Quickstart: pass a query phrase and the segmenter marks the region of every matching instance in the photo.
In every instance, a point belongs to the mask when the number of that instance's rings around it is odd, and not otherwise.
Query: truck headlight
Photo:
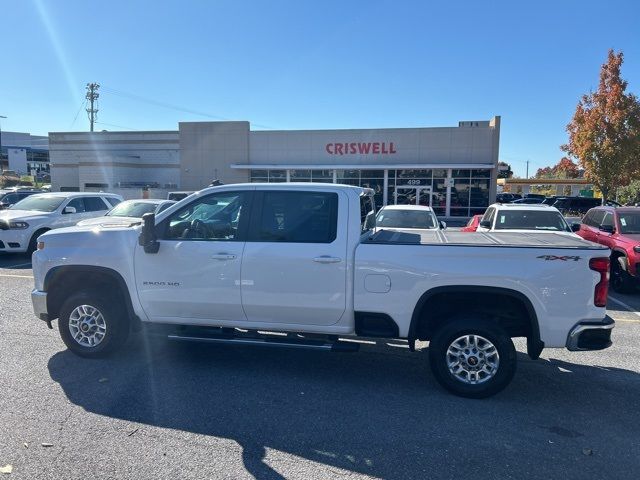
[[[640,245],[633,247],[634,252],[639,253],[640,253]]]
[[[9,228],[12,229],[25,229],[29,227],[29,223],[22,221],[10,221],[9,224]]]

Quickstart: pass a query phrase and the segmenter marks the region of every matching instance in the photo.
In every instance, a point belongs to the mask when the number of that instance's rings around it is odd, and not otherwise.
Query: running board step
[[[255,338],[204,336],[169,334],[167,339],[178,341],[194,342],[217,343],[248,345],[273,347],[323,350],[337,352],[354,352],[359,350],[360,344],[353,342],[340,341],[330,342],[326,342],[302,339],[298,340],[293,340],[289,338]]]

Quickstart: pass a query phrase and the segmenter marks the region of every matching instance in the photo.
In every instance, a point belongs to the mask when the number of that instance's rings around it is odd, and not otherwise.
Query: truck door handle
[[[341,258],[328,256],[326,255],[322,255],[324,256],[319,256],[314,258],[313,261],[319,263],[328,264],[333,263],[337,263],[341,262]]]
[[[217,260],[232,260],[236,258],[236,254],[221,253],[217,253],[219,254],[215,254],[210,258]]]

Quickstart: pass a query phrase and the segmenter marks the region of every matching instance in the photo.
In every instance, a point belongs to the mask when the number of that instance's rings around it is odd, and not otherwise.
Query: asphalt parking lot
[[[147,478],[275,479],[286,478],[380,478],[398,479],[520,478],[635,478],[640,467],[640,294],[611,297],[608,314],[618,322],[613,334],[614,347],[601,352],[572,353],[562,350],[545,350],[541,360],[532,361],[522,353],[516,376],[509,388],[493,398],[477,401],[458,398],[444,392],[430,374],[425,352],[410,353],[402,341],[366,343],[359,353],[329,353],[298,350],[274,350],[234,346],[184,345],[134,338],[121,354],[101,361],[82,360],[67,352],[57,333],[33,317],[29,295],[33,281],[28,257],[0,255],[0,468],[12,464],[12,473],[5,477],[22,479]]]

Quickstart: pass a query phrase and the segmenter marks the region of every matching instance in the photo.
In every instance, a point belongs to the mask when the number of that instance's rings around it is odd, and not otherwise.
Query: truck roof
[[[373,190],[368,188],[350,185],[329,183],[311,182],[297,182],[257,183],[247,183],[227,184],[219,186],[207,187],[195,193],[200,194],[207,193],[219,190],[247,190],[256,188],[274,190],[298,190],[303,187],[306,190],[340,190],[356,192],[358,195],[364,193],[373,193]]]

